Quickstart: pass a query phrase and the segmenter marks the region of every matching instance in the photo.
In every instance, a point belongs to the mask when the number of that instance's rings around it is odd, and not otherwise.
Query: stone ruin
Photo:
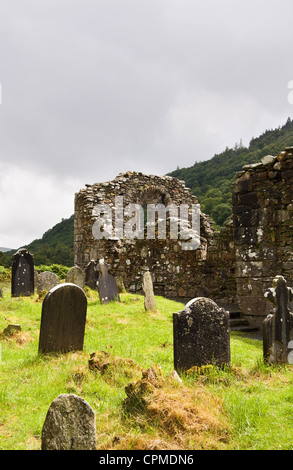
[[[201,212],[200,219],[200,246],[197,250],[183,251],[180,240],[140,239],[95,239],[91,230],[96,219],[93,209],[96,204],[106,204],[115,209],[115,196],[123,196],[124,205],[135,203],[142,205],[151,204],[197,204],[197,199],[186,186],[184,182],[169,176],[162,177],[134,172],[129,172],[118,175],[113,181],[88,185],[75,195],[74,247],[76,264],[84,270],[91,261],[103,258],[108,264],[114,277],[122,279],[128,292],[142,292],[143,274],[148,271],[152,274],[154,293],[184,302],[196,297],[204,296],[212,299],[220,305],[236,304],[242,314],[251,324],[261,326],[262,322],[271,311],[264,295],[276,275],[284,275],[289,285],[293,285],[293,249],[292,230],[293,200],[293,147],[288,147],[278,155],[263,157],[259,163],[244,166],[242,171],[237,173],[232,195],[233,213],[231,220],[219,231],[215,231],[209,217]]]
[[[104,258],[112,275],[130,292],[143,293],[143,277],[146,272],[151,272],[154,294],[186,302],[193,298],[205,296],[229,308],[234,305],[251,324],[260,326],[270,312],[270,307],[264,296],[277,274],[285,277],[289,287],[293,285],[293,242],[292,238],[293,192],[293,147],[288,147],[276,156],[264,156],[259,163],[244,166],[242,171],[237,172],[232,194],[233,212],[231,220],[219,231],[214,230],[211,219],[206,214],[200,213],[200,245],[198,249],[183,251],[181,239],[123,239],[116,237],[98,240],[94,238],[92,229],[96,219],[94,208],[96,204],[107,204],[115,210],[115,196],[123,196],[124,206],[134,203],[144,206],[151,203],[164,205],[197,204],[197,199],[186,186],[184,182],[169,176],[162,177],[134,172],[121,173],[112,181],[88,185],[75,195],[74,241],[75,265],[69,273],[72,277],[66,281],[78,284],[77,275],[81,272],[81,287],[84,288],[84,276],[94,288],[97,282],[98,271],[89,272],[89,267]],[[33,295],[35,286],[40,290],[39,281],[35,279],[33,257],[26,249],[21,249],[13,257],[11,296]]]
[[[155,295],[161,295],[170,298],[188,299],[203,295],[220,298],[227,302],[233,302],[235,293],[233,274],[226,260],[234,256],[230,246],[231,228],[227,228],[224,238],[214,233],[210,218],[203,214],[200,215],[200,247],[195,250],[183,251],[181,240],[168,238],[164,239],[123,239],[116,237],[98,240],[94,238],[92,231],[96,219],[94,208],[96,204],[107,204],[115,210],[115,196],[123,196],[123,202],[124,208],[129,204],[139,204],[144,207],[148,204],[164,204],[164,206],[186,204],[190,206],[198,203],[197,199],[186,186],[184,182],[169,176],[162,177],[134,172],[129,172],[118,175],[113,181],[88,185],[75,195],[74,239],[75,265],[80,266],[84,271],[92,260],[97,261],[103,258],[110,267],[112,275],[116,278],[121,278],[127,291],[143,293],[142,286],[144,273],[149,271],[152,275]]]
[[[259,163],[244,166],[242,171],[238,174],[233,190],[233,239],[235,255],[235,276],[237,295],[237,300],[241,313],[247,316],[250,322],[260,324],[270,312],[270,306],[263,295],[269,289],[276,275],[284,276],[289,286],[293,284],[293,239],[292,235],[293,219],[293,147],[289,147],[276,156],[265,156]]]

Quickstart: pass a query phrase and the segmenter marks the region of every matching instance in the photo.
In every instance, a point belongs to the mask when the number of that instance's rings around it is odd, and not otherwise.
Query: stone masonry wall
[[[185,299],[200,296],[207,296],[217,301],[230,302],[234,300],[236,292],[234,269],[233,226],[227,227],[220,233],[214,233],[210,219],[201,213],[201,243],[199,249],[184,251],[181,247],[181,241],[169,239],[142,240],[116,239],[118,238],[96,240],[92,233],[92,228],[96,218],[93,212],[94,205],[104,203],[115,209],[115,196],[123,196],[124,208],[127,204],[136,203],[142,205],[150,203],[162,203],[166,206],[172,203],[176,205],[185,204],[197,204],[196,198],[185,185],[183,181],[167,176],[161,177],[134,172],[128,172],[119,175],[112,181],[87,186],[75,195],[75,264],[84,269],[91,260],[98,260],[103,257],[110,266],[109,272],[116,277],[122,277],[126,289],[131,292],[140,292],[142,287],[142,277],[145,271],[149,270],[152,274],[155,294],[171,298],[180,298]]]
[[[293,239],[292,235],[293,221],[293,147],[286,149],[277,156],[265,156],[260,163],[244,166],[243,171],[239,173],[233,189],[233,216],[236,269],[237,299],[241,312],[249,318],[251,323],[260,323],[270,311],[271,307],[264,297],[264,293],[272,284],[273,278],[279,274],[285,277],[289,285],[293,286]]]

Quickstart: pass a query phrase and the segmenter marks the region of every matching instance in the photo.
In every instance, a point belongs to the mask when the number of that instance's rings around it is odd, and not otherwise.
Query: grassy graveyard
[[[214,449],[293,449],[293,366],[266,366],[263,361],[262,342],[248,338],[239,333],[231,332],[231,367],[221,370],[211,365],[190,371],[182,376],[182,384],[170,377],[173,367],[173,339],[172,314],[183,308],[182,304],[156,297],[157,311],[145,313],[143,297],[138,295],[121,294],[121,303],[113,302],[107,305],[100,305],[98,293],[87,288],[88,306],[84,348],[83,352],[43,355],[38,354],[38,345],[42,303],[43,297],[38,294],[22,298],[10,298],[10,280],[6,280],[0,305],[0,450],[39,450],[41,446],[41,433],[46,414],[51,403],[61,393],[73,393],[85,399],[95,411],[98,448],[102,450],[119,449],[175,450]],[[155,385],[145,387],[142,378],[142,373],[152,367],[157,371],[159,379]],[[9,324],[20,324],[22,329],[8,334],[3,332]],[[131,389],[137,391],[135,399],[125,392]]]

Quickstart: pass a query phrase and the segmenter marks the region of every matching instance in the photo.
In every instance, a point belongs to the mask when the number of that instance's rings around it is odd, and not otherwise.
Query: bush
[[[70,268],[69,267],[57,264],[53,264],[51,265],[43,265],[35,266],[35,268],[39,274],[40,273],[42,272],[49,271],[54,273],[58,276],[59,280],[62,280],[66,278],[66,275]]]

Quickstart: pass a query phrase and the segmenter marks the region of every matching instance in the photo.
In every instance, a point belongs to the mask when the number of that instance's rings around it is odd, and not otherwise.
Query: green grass
[[[138,448],[177,449],[293,449],[293,368],[289,365],[272,367],[263,363],[262,342],[248,338],[238,333],[231,333],[231,366],[222,371],[213,366],[198,369],[182,377],[183,383],[167,386],[154,394],[154,400],[148,409],[137,414],[125,413],[122,403],[126,397],[125,387],[130,381],[141,379],[141,371],[157,364],[161,366],[165,378],[173,369],[173,335],[172,314],[182,309],[184,305],[156,296],[157,312],[145,312],[142,295],[121,294],[121,303],[115,302],[101,306],[97,293],[87,289],[88,307],[84,347],[83,351],[65,354],[38,355],[38,343],[42,303],[37,294],[27,298],[11,298],[7,284],[0,302],[0,334],[9,323],[20,323],[22,331],[11,336],[0,335],[0,449],[18,450],[40,449],[42,427],[50,404],[60,393],[74,393],[86,399],[95,411],[99,449],[119,448],[124,449]],[[132,359],[135,367],[113,366],[106,375],[88,368],[89,355],[97,351],[108,351],[112,358]],[[193,427],[196,418],[198,429]]]

